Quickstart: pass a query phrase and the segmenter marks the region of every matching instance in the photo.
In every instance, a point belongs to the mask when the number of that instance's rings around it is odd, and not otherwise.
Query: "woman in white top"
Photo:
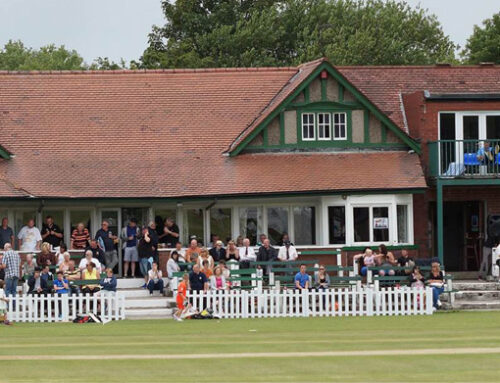
[[[175,276],[173,274],[181,271],[180,267],[177,262],[178,262],[179,256],[178,252],[175,249],[171,254],[166,266],[167,270],[167,275],[169,279],[171,279]]]
[[[213,290],[225,290],[227,289],[226,280],[222,272],[222,269],[218,266],[217,266],[214,271],[214,276],[213,274],[210,278],[210,289]]]
[[[197,260],[197,262],[201,269],[203,266],[203,261],[207,260],[209,264],[208,267],[211,269],[213,269],[214,265],[214,261],[212,256],[211,256],[208,251],[204,246],[201,250],[200,255]]]

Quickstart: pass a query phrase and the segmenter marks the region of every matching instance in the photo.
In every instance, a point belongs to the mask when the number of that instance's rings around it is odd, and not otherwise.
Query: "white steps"
[[[500,310],[500,284],[496,282],[481,281],[475,280],[461,280],[453,282],[453,289],[458,291],[454,294],[455,298],[452,308],[449,302],[449,294],[445,294],[441,295],[441,299],[446,308],[460,310]]]
[[[140,319],[167,319],[172,318],[175,309],[169,308],[136,308],[132,309],[126,309],[126,319],[133,319],[131,320]]]

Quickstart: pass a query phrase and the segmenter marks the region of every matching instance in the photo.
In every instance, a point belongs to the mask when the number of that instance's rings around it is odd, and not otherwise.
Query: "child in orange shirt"
[[[176,301],[178,310],[176,312],[173,316],[174,319],[178,321],[183,321],[180,317],[186,308],[184,302],[185,304],[186,299],[187,291],[189,283],[189,276],[188,274],[184,274],[182,280],[179,284],[178,287]]]

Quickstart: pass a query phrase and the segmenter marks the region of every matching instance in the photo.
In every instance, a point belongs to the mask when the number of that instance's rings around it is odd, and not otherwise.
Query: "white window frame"
[[[331,141],[332,139],[332,114],[330,113],[324,112],[320,112],[318,113],[317,114],[318,128],[318,132],[317,136],[319,141]],[[320,116],[323,116],[323,121],[326,115],[328,118],[328,123],[324,123],[326,122],[321,123],[320,120]],[[322,137],[321,133],[325,134],[323,133],[328,132],[328,137]]]
[[[316,139],[316,114],[311,112],[306,112],[301,114],[301,129],[302,141],[315,141]],[[304,117],[306,116],[312,116],[313,120],[312,123],[312,127],[313,137],[304,137],[304,129],[305,125],[309,126],[308,127],[307,131],[309,134],[311,123],[308,122],[307,124],[304,123]]]
[[[343,112],[335,112],[333,113],[332,114],[332,139],[335,141],[343,141],[347,140],[347,134],[348,136],[347,129],[347,113]],[[342,125],[344,128],[344,132],[345,134],[342,138],[341,136],[337,137],[336,134],[336,128],[337,126],[341,127]],[[344,117],[344,122],[342,123],[337,123],[335,122],[335,118],[338,114],[338,116],[343,115]],[[339,120],[340,122],[340,118],[339,116]]]

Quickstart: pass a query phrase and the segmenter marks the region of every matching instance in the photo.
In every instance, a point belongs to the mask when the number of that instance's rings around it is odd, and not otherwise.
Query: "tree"
[[[249,0],[245,1],[231,0],[178,0],[174,2],[163,0],[162,7],[167,23],[162,27],[155,26],[149,36],[149,45],[136,65],[146,68],[257,66],[294,65],[326,55],[334,65],[430,64],[443,61],[454,61],[455,44],[443,32],[440,24],[435,16],[418,7],[414,9],[404,2],[377,0]]]
[[[113,61],[110,61],[108,57],[98,57],[89,67],[88,69],[93,70],[115,70],[122,69],[126,68],[126,63],[122,58],[119,64]]]
[[[465,62],[469,64],[477,64],[481,62],[492,62],[500,65],[500,11],[490,19],[483,20],[483,28],[474,25],[474,31],[467,41],[465,49],[463,50],[461,54]]]
[[[57,47],[53,44],[42,47],[38,50],[25,47],[21,41],[9,41],[0,52],[0,70],[75,70],[86,69],[83,58],[74,50],[68,50],[63,46]]]

